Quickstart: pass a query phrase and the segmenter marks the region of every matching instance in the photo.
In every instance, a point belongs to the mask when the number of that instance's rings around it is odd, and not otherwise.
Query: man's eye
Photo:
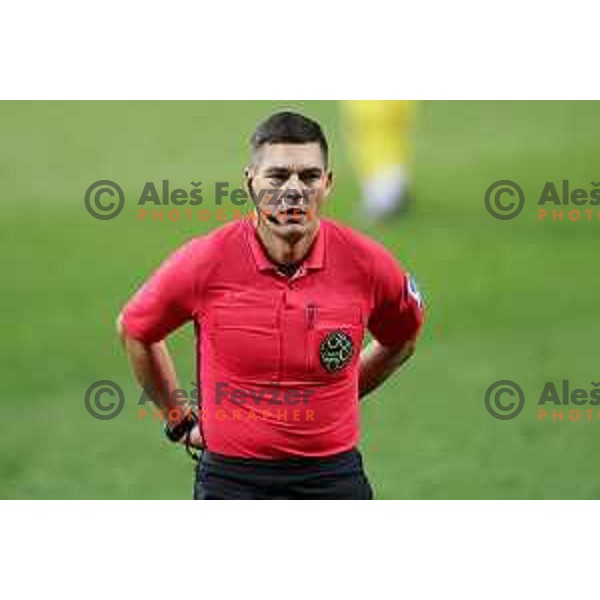
[[[320,173],[316,171],[312,171],[314,172],[308,172],[303,174],[302,176],[302,180],[305,181],[315,181],[319,179],[320,177]]]

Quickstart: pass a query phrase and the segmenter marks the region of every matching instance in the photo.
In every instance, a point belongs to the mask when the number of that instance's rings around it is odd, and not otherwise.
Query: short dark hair
[[[274,114],[258,125],[251,138],[250,143],[254,153],[265,144],[274,144],[281,143],[300,144],[314,142],[318,142],[322,152],[325,166],[328,166],[328,144],[320,125],[315,121],[298,113],[290,111],[283,111]]]

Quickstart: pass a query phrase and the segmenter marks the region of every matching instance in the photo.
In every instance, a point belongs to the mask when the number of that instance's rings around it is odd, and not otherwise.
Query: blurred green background
[[[546,181],[572,180],[574,186],[590,189],[590,181],[599,181],[600,102],[420,102],[415,134],[415,203],[411,212],[382,226],[366,226],[358,208],[358,186],[349,162],[338,102],[151,102],[0,102],[1,241],[4,264],[0,299],[2,319],[0,449],[0,498],[190,498],[193,464],[182,450],[163,441],[158,422],[137,419],[137,392],[114,331],[114,320],[127,298],[169,252],[190,237],[216,227],[219,223],[137,221],[135,203],[146,181],[170,180],[174,186],[190,189],[190,182],[202,180],[206,191],[216,181],[240,182],[247,155],[246,142],[257,122],[279,108],[295,108],[320,121],[330,138],[336,185],[327,213],[382,240],[417,277],[428,304],[428,322],[416,357],[405,370],[368,398],[363,407],[363,452],[378,498],[600,498],[600,478],[594,456],[600,449],[600,420],[573,422],[538,421],[536,403],[545,381],[572,380],[572,387],[589,388],[598,379],[600,222],[537,222],[534,204]],[[485,188],[498,179],[516,180],[529,200],[521,216],[508,222],[492,219],[483,207]],[[85,188],[100,178],[119,182],[129,202],[118,219],[95,221],[83,208]],[[111,421],[95,421],[84,408],[86,387],[98,379],[114,379],[125,389],[127,400],[123,414]],[[517,380],[528,398],[521,416],[511,421],[494,420],[482,402],[488,385],[499,379]],[[195,380],[191,326],[175,336],[171,344],[183,385]],[[213,201],[205,194],[205,208]]]

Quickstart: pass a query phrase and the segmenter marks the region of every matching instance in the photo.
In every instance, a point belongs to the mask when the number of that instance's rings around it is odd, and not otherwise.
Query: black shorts
[[[194,489],[194,499],[373,499],[373,492],[363,468],[362,458],[357,448],[349,451],[329,457],[309,458],[300,457],[287,459],[265,460],[229,457],[205,451],[198,464]]]

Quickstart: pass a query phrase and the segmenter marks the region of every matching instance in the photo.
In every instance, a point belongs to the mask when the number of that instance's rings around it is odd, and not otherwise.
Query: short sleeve
[[[192,319],[197,290],[200,246],[202,240],[198,238],[184,245],[167,258],[130,300],[121,313],[122,325],[129,336],[147,343],[154,343],[163,339],[173,331]]]
[[[394,257],[382,247],[377,246],[375,253],[373,268],[374,302],[368,325],[368,329],[377,340],[384,346],[394,346],[416,339],[424,322],[424,309],[421,295],[413,278],[403,270]]]

